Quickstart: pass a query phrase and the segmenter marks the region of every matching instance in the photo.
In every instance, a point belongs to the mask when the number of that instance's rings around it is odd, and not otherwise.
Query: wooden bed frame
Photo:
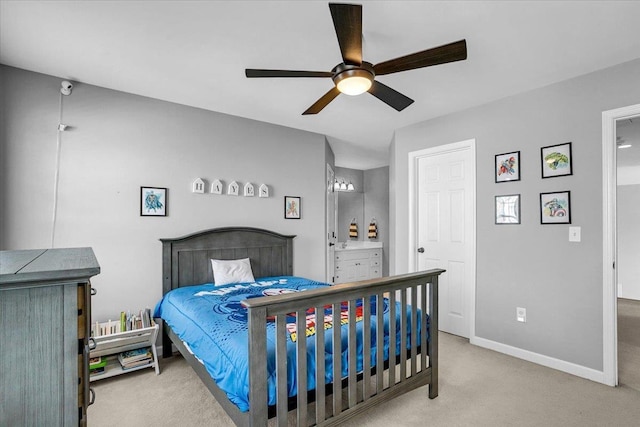
[[[423,326],[428,312],[431,331],[438,331],[438,276],[446,270],[435,269],[423,272],[339,285],[296,293],[256,298],[242,302],[248,311],[250,370],[250,410],[242,413],[218,386],[205,369],[167,325],[163,322],[163,358],[172,356],[171,340],[237,426],[266,426],[268,418],[275,417],[278,426],[287,426],[290,409],[295,409],[296,424],[300,426],[311,424],[326,426],[336,425],[365,411],[370,408],[423,385],[429,384],[429,399],[438,395],[438,333],[433,333],[427,343],[426,334],[421,333],[421,342],[411,339],[410,349],[384,361],[381,350],[376,353],[376,368],[371,366],[370,357],[363,357],[363,371],[356,373],[356,345],[348,345],[348,376],[337,385],[337,392],[333,392],[333,383],[288,399],[286,380],[286,313],[298,313],[297,336],[306,336],[306,309],[315,308],[317,313],[324,313],[324,307],[331,305],[334,312],[340,312],[341,301],[349,301],[348,310],[349,319],[355,319],[355,301],[376,296],[377,311],[382,312],[383,297],[389,298],[389,331],[396,329],[395,302],[400,301],[401,313],[411,310],[411,338],[416,336],[417,316],[421,314]],[[250,258],[254,277],[293,276],[293,237],[261,229],[244,227],[228,227],[208,230],[173,239],[161,239],[163,246],[163,294],[180,287],[213,282],[210,259],[229,259]],[[267,317],[276,317],[276,342],[277,404],[270,407],[267,400],[266,333]],[[296,341],[298,391],[307,389],[307,343],[304,338]],[[371,354],[370,304],[363,304],[363,354]],[[324,384],[325,372],[324,344],[316,347],[316,369],[312,374],[319,379],[315,384]],[[333,333],[333,343],[340,343],[341,327],[333,327],[325,332],[324,328],[316,328],[315,342],[325,342],[325,333]],[[406,316],[400,316],[401,349],[407,349]],[[341,359],[336,357],[333,364],[333,378],[341,378]],[[350,320],[348,330],[349,343],[356,339],[356,324]],[[389,349],[396,348],[396,335],[389,333]],[[378,327],[374,342],[382,342],[384,330]],[[315,402],[315,412],[308,409],[311,401]],[[385,367],[384,372],[377,371],[377,367]]]

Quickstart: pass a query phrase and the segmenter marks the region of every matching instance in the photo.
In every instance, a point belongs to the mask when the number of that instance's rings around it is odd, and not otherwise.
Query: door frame
[[[471,139],[463,141],[441,145],[408,153],[408,222],[409,226],[408,241],[408,267],[410,272],[415,272],[418,264],[417,248],[418,216],[418,163],[421,158],[470,150],[472,160],[468,173],[471,180],[472,196],[471,209],[472,217],[471,224],[465,224],[470,228],[472,256],[470,262],[472,282],[468,283],[465,289],[467,296],[467,309],[469,325],[469,338],[471,342],[475,337],[476,278],[476,261],[477,255],[476,238],[476,139]]]
[[[336,231],[337,225],[337,199],[334,186],[335,178],[335,172],[332,166],[328,162],[326,165],[326,198],[325,202],[326,206],[326,211],[325,215],[326,221],[326,255],[325,270],[326,282],[332,284],[335,282],[335,271],[334,258],[335,246],[337,239]]]
[[[618,354],[617,325],[617,272],[614,266],[617,256],[617,232],[616,221],[617,175],[616,126],[618,120],[640,116],[640,104],[629,106],[602,112],[602,157],[603,213],[603,383],[612,386],[618,386]]]

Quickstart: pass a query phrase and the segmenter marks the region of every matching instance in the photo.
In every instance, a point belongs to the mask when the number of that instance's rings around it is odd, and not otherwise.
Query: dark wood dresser
[[[89,279],[100,273],[100,267],[91,248],[58,249],[0,251],[0,393],[0,426],[64,426],[87,425],[87,406],[94,400],[89,386],[88,361],[91,315],[90,311],[92,290]]]

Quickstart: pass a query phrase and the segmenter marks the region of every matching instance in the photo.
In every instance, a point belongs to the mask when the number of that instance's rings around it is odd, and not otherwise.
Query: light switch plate
[[[518,322],[522,322],[525,323],[526,321],[526,308],[518,307],[516,309],[516,317]]]
[[[572,242],[580,242],[581,240],[581,227],[569,227],[569,241]]]

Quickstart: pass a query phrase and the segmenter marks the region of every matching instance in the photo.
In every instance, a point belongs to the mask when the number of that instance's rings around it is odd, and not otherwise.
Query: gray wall
[[[382,275],[388,276],[389,270],[389,167],[384,167],[364,170],[336,167],[336,177],[345,179],[347,183],[352,182],[355,187],[355,192],[338,192],[338,242],[353,240],[382,242],[383,246]],[[374,217],[378,225],[378,237],[374,239],[368,239],[368,225]],[[358,225],[358,239],[349,239],[349,225],[354,217]]]
[[[363,238],[369,241],[377,241],[383,243],[383,276],[389,276],[389,228],[390,224],[389,219],[389,167],[382,167],[380,168],[364,170],[364,220],[365,226]],[[378,225],[378,235],[377,239],[367,239],[368,224],[374,217]]]
[[[619,290],[619,297],[640,300],[640,184],[633,185],[621,185],[617,187],[617,233],[618,255],[617,266]]]
[[[324,136],[77,83],[71,95],[63,98],[63,122],[72,127],[62,134],[58,212],[55,247],[93,246],[103,272],[92,281],[99,293],[93,300],[93,318],[101,320],[111,318],[121,311],[154,306],[161,296],[161,238],[181,236],[198,230],[231,225],[255,226],[297,236],[294,242],[294,274],[324,281],[325,187],[326,161],[333,160]],[[51,244],[52,210],[60,78],[0,66],[4,122],[0,136],[3,151],[1,249],[47,248]],[[190,185],[198,176],[210,182],[214,179],[268,184],[272,193],[269,199],[193,194]],[[169,188],[167,217],[140,217],[140,186],[156,186]],[[301,220],[285,220],[283,212],[285,195],[302,196]]]
[[[408,270],[408,152],[440,145],[476,138],[477,206],[476,336],[485,339],[601,371],[603,367],[602,214],[602,111],[640,103],[640,59],[631,62],[454,114],[423,122],[397,131],[392,145],[390,179],[396,189],[391,201],[394,235],[391,244],[392,274]],[[572,224],[582,227],[582,243],[568,243],[568,225],[541,225],[539,217],[539,192],[571,190]],[[540,179],[540,147],[567,142],[573,142],[574,176]],[[521,193],[522,224],[514,227],[494,226],[494,195]],[[521,151],[522,181],[496,184],[494,180],[494,155],[515,150]],[[516,322],[515,310],[517,306],[527,308],[527,324]]]

